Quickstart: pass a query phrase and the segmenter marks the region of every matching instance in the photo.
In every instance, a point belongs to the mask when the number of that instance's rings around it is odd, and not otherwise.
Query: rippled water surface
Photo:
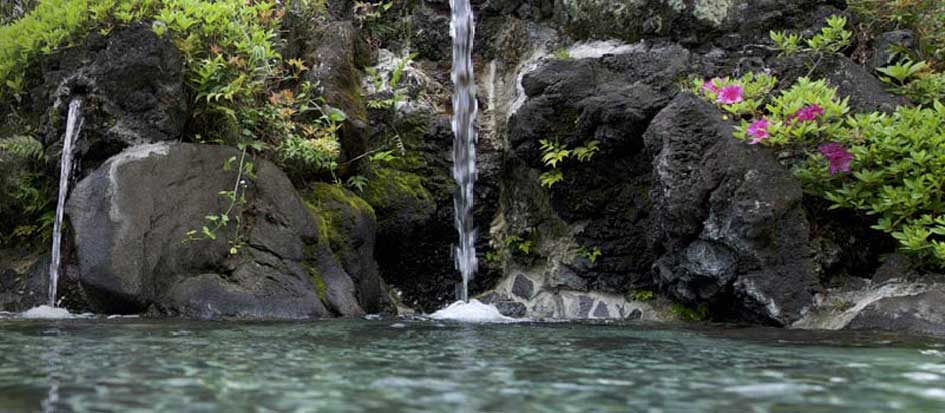
[[[134,412],[139,411],[190,412],[296,411],[301,412],[562,412],[595,411],[632,412],[945,412],[945,346],[935,340],[912,340],[872,334],[857,335],[750,329],[679,329],[629,324],[538,324],[472,325],[397,319],[384,321],[330,321],[299,323],[207,323],[135,320],[0,321],[0,412]]]

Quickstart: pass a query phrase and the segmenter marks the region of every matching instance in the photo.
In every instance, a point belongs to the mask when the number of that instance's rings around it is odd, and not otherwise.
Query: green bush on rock
[[[795,163],[795,172],[807,191],[829,200],[834,208],[848,208],[877,218],[874,228],[889,234],[897,240],[902,251],[922,259],[931,266],[945,268],[945,194],[941,191],[945,184],[945,111],[945,106],[936,100],[928,107],[900,107],[894,114],[876,113],[848,114],[847,100],[839,98],[835,89],[822,80],[814,81],[802,77],[792,86],[769,99],[764,112],[754,113],[754,119],[744,120],[735,128],[734,136],[749,143],[791,148],[793,152],[802,154],[801,161]],[[737,81],[713,81],[700,90],[704,99],[724,107],[743,104],[745,88]],[[904,70],[900,77],[895,71],[888,74],[900,81],[913,75]],[[727,98],[719,85],[739,90]]]
[[[945,183],[945,109],[945,105],[936,103],[933,108],[901,108],[892,114],[867,113],[850,117],[838,137],[839,142],[849,146],[852,156],[851,175],[830,177],[827,166],[822,159],[812,158],[807,166],[798,171],[808,187],[816,188],[837,207],[850,208],[878,218],[874,228],[890,234],[899,241],[903,251],[923,258],[939,267],[945,267],[945,194],[941,191]],[[817,185],[822,182],[829,185]]]

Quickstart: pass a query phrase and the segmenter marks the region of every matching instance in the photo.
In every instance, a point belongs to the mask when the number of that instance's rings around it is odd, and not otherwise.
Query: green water
[[[570,324],[469,325],[397,319],[382,321],[331,321],[296,323],[208,323],[136,320],[0,321],[0,412],[483,412],[888,412],[945,412],[945,343],[871,334],[816,333],[762,329],[674,328],[628,324]]]

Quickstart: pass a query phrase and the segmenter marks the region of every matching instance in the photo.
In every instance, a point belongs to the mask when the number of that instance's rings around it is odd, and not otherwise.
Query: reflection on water
[[[584,412],[790,412],[945,411],[945,346],[934,340],[913,341],[890,335],[821,333],[760,329],[680,329],[634,324],[538,324],[466,325],[436,321],[405,320],[290,323],[210,323],[134,320],[4,321],[0,323],[0,412],[122,412],[145,411],[192,412],[294,411],[301,412]]]
[[[49,346],[48,350],[44,352],[42,357],[45,363],[47,374],[47,381],[48,391],[47,396],[43,401],[41,406],[44,413],[51,413],[56,411],[56,407],[59,402],[59,392],[61,364],[62,363],[60,347],[62,344],[62,340],[56,340],[55,337],[47,338]]]

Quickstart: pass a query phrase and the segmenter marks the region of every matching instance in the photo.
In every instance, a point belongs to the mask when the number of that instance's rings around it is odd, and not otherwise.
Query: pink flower
[[[720,78],[715,78],[708,80],[703,83],[702,88],[703,93],[711,92],[712,93],[717,94],[722,90],[717,86],[716,82],[720,82],[724,80]]]
[[[824,109],[814,103],[813,105],[809,105],[802,108],[792,115],[788,116],[788,121],[796,121],[803,122],[814,121],[819,117],[824,115]]]
[[[727,104],[733,104],[738,103],[743,101],[743,96],[744,90],[741,86],[735,85],[731,85],[725,87],[720,90],[717,100],[718,103]]]
[[[850,172],[850,165],[854,157],[844,146],[838,143],[828,143],[830,144],[819,145],[818,149],[830,163],[829,172],[831,176],[839,172]]]
[[[766,139],[770,136],[768,130],[768,120],[765,118],[753,122],[747,129],[747,134],[754,137],[754,139],[748,143],[750,144],[757,144]]]

